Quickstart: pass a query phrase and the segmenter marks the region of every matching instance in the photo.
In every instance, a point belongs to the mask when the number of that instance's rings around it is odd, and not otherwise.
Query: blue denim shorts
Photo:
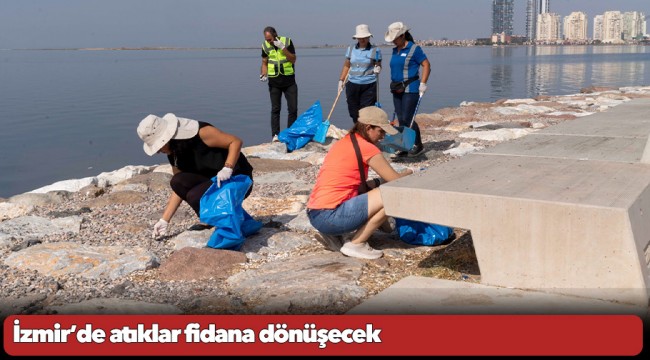
[[[368,221],[368,194],[366,193],[350,199],[340,205],[335,209],[324,209],[320,210],[308,209],[307,212],[311,225],[319,231],[329,235],[342,235],[350,232],[355,231]]]

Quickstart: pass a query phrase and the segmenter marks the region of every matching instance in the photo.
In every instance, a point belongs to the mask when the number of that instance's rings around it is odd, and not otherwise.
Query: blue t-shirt
[[[397,47],[393,48],[390,64],[391,72],[391,81],[397,82],[406,80],[419,75],[419,69],[422,62],[428,58],[419,45],[414,44],[413,42],[409,41],[404,49],[398,51]],[[408,93],[418,93],[420,81],[413,81],[404,92]],[[408,57],[408,62],[407,67],[404,66]]]
[[[349,72],[348,82],[349,81],[356,84],[370,84],[376,82],[376,76],[373,72],[374,64],[382,60],[380,49],[369,44],[366,48],[359,48],[358,44],[347,48],[346,57],[350,61],[351,65]]]

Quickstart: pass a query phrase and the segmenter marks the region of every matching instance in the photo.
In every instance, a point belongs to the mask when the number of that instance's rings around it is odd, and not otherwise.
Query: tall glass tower
[[[534,41],[536,38],[536,31],[537,19],[539,4],[539,0],[527,0],[526,21],[526,36],[529,41]]]
[[[506,36],[511,36],[513,32],[513,18],[514,0],[493,0],[493,7],[492,34],[496,34],[505,33]]]
[[[539,14],[542,14],[550,12],[549,4],[550,0],[539,0]]]

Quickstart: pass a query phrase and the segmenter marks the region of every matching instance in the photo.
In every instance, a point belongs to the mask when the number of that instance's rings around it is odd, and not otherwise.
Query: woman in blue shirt
[[[372,35],[367,24],[361,24],[356,27],[356,32],[352,39],[357,39],[357,44],[347,48],[346,57],[340,76],[338,87],[339,94],[345,85],[348,110],[354,124],[356,124],[358,119],[360,109],[369,106],[375,105],[377,101],[377,77],[381,70],[381,54],[379,48],[371,44],[369,40]],[[347,85],[345,79],[348,78]]]
[[[421,47],[415,44],[409,28],[401,22],[395,22],[389,26],[385,36],[385,40],[394,44],[390,63],[391,75],[391,89],[395,110],[400,126],[409,126],[413,118],[419,98],[423,96],[427,88],[426,84],[430,74],[430,64]],[[423,153],[424,149],[418,124],[414,120],[412,127],[416,134],[414,147],[409,151],[401,151],[395,154],[399,156],[417,156]],[[420,75],[420,67],[422,67],[422,71]]]

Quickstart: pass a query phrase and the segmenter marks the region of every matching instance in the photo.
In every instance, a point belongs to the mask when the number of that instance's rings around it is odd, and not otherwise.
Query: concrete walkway
[[[650,224],[650,99],[636,99],[604,112],[565,122],[519,139],[434,167],[418,177],[407,177],[381,187],[387,215],[470,229],[473,239],[483,284],[604,300],[646,307],[648,303]]]
[[[502,314],[624,314],[635,315],[646,318],[648,307],[623,304],[601,300],[525,290],[510,289],[471,283],[414,276],[409,276],[350,310],[346,314]]]

